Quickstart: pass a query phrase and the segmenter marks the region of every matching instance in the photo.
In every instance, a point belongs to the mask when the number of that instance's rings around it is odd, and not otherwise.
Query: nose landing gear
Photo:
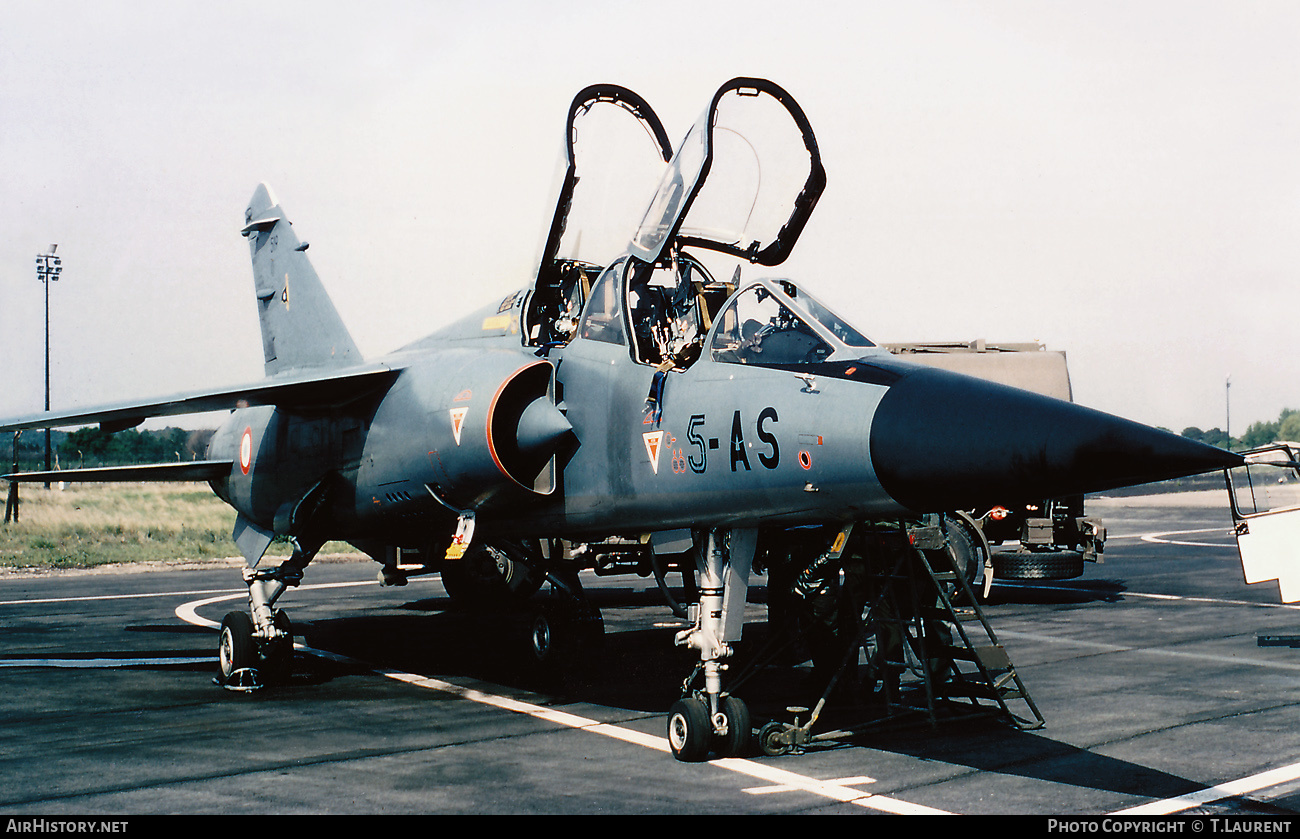
[[[752,530],[710,532],[700,566],[700,602],[694,609],[696,619],[693,627],[678,634],[676,644],[699,650],[701,660],[683,686],[683,697],[672,706],[667,723],[668,740],[674,756],[683,762],[704,760],[710,752],[722,757],[738,756],[748,750],[752,736],[749,709],[741,699],[722,691],[722,672],[727,669],[723,661],[732,655],[731,643],[740,639],[750,572],[757,542],[757,533]],[[704,676],[704,691],[692,690],[691,685],[701,672]]]
[[[293,555],[277,568],[266,570],[249,567],[244,569],[244,579],[249,588],[250,612],[230,612],[223,618],[218,647],[219,673],[213,682],[229,690],[248,693],[270,684],[284,681],[291,673],[293,657],[293,633],[291,621],[284,611],[273,608],[276,601],[286,588],[300,585],[304,569],[319,549],[319,543],[305,550],[295,538]]]

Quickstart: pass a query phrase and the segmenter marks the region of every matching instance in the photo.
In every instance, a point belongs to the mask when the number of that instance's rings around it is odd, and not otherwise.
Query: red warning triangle
[[[461,444],[461,434],[464,420],[469,407],[457,407],[449,410],[454,438],[457,446]]]
[[[659,431],[643,433],[643,438],[653,471],[657,474],[658,470],[658,458],[664,433],[661,429]]]

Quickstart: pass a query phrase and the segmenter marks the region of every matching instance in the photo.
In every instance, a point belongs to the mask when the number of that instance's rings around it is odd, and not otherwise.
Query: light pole
[[[1230,451],[1232,440],[1230,430],[1230,389],[1231,385],[1230,376],[1225,379],[1225,424],[1226,428],[1225,432],[1228,439],[1227,443],[1227,447]]]
[[[37,277],[45,287],[45,411],[50,412],[50,351],[49,328],[49,294],[50,282],[58,280],[61,273],[61,258],[55,255],[57,244],[52,244],[48,253],[36,255]],[[47,427],[45,431],[45,472],[51,471],[51,440],[50,431]],[[47,490],[51,487],[48,479],[44,485]]]

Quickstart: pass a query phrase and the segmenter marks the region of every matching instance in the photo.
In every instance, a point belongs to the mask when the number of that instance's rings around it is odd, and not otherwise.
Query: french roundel
[[[252,437],[251,427],[245,429],[241,438],[239,452],[239,461],[241,470],[244,475],[248,474],[250,470],[252,457]]]

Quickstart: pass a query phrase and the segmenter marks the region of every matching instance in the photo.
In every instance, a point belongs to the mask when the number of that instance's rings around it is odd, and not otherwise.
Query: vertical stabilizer
[[[303,368],[344,366],[361,362],[361,356],[305,253],[307,246],[299,241],[289,221],[265,184],[257,187],[245,211],[242,234],[249,239],[259,316],[264,348],[265,371],[268,376]]]

